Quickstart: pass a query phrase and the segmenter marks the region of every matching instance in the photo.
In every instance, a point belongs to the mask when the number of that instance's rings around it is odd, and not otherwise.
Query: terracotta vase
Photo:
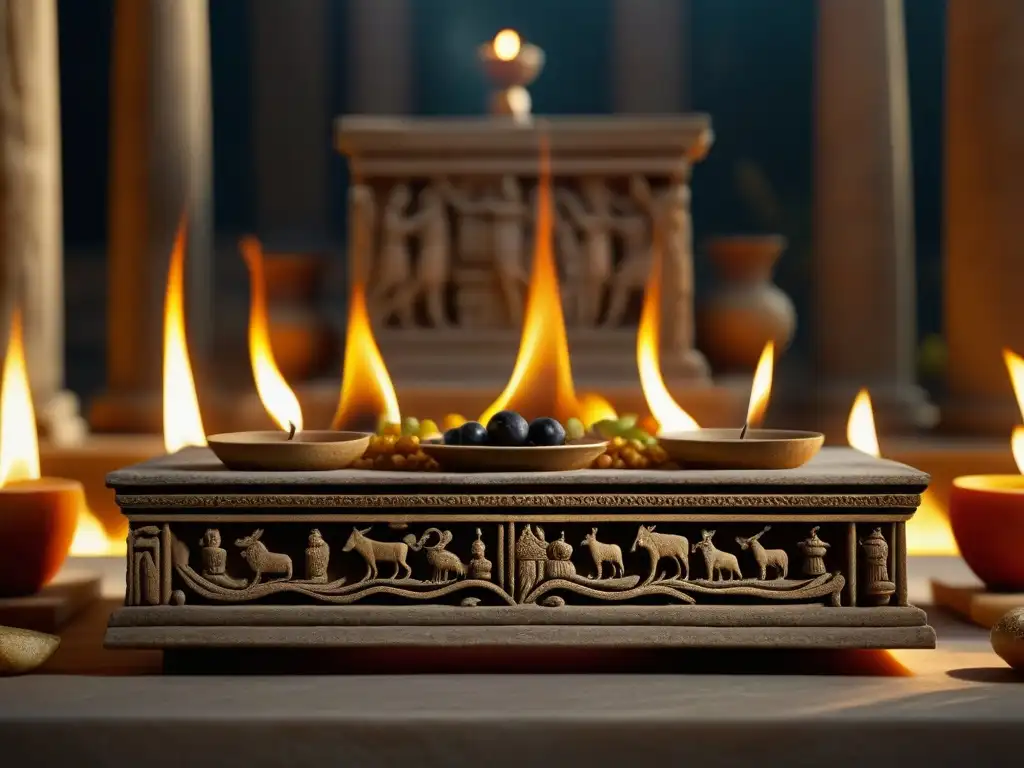
[[[715,266],[717,277],[715,289],[697,311],[697,328],[698,346],[716,371],[749,371],[755,368],[765,344],[770,340],[774,342],[777,353],[785,349],[791,341],[796,328],[796,314],[794,305],[787,295],[772,282],[773,267],[786,246],[785,238],[775,235],[753,235],[710,238],[703,248]]]

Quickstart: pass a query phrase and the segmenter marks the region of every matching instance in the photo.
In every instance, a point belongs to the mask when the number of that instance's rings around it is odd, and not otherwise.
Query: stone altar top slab
[[[805,466],[794,470],[698,470],[676,471],[654,470],[582,470],[567,472],[523,473],[518,472],[496,473],[403,472],[368,470],[344,470],[324,472],[236,472],[227,470],[208,448],[189,448],[172,455],[158,457],[107,475],[107,485],[120,493],[136,493],[180,491],[194,492],[204,488],[220,492],[275,488],[284,492],[329,493],[395,491],[397,487],[427,489],[437,492],[513,492],[531,487],[550,492],[600,493],[612,491],[691,494],[704,490],[746,493],[812,492],[862,494],[878,492],[917,494],[927,488],[929,475],[899,462],[876,458],[850,448],[826,447]]]
[[[598,174],[603,175],[685,175],[690,165],[704,158],[714,139],[709,115],[699,114],[650,116],[603,115],[595,116],[557,116],[538,118],[526,125],[491,117],[431,118],[348,116],[335,120],[335,146],[339,152],[358,159],[358,170],[363,177],[414,177],[438,174],[452,175],[537,174],[541,132],[550,140],[554,175]]]

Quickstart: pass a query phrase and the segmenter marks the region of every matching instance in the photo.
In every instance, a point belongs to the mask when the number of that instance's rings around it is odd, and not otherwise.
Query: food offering
[[[422,442],[422,451],[447,471],[460,472],[501,472],[567,471],[589,468],[606,450],[609,441],[598,436],[583,435],[570,439],[566,427],[552,417],[542,417],[529,421],[520,413],[513,411],[501,411],[493,415],[486,425],[473,421],[467,421],[458,426],[450,426],[439,439]]]

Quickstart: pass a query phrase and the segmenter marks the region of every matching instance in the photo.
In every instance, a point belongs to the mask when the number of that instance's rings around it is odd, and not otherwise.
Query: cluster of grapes
[[[439,467],[436,461],[425,454],[420,447],[421,441],[440,437],[441,433],[436,423],[429,419],[420,420],[408,416],[399,423],[392,423],[382,420],[378,427],[377,434],[371,437],[369,445],[364,455],[353,464],[353,468],[404,471],[436,471]],[[443,421],[445,429],[456,428],[467,420],[458,414],[449,414]]]
[[[614,419],[603,420],[592,425],[591,430],[609,441],[606,451],[594,461],[593,467],[599,469],[630,469],[667,468],[671,466],[666,453],[652,433],[657,431],[657,422],[641,422],[635,415],[627,415]]]

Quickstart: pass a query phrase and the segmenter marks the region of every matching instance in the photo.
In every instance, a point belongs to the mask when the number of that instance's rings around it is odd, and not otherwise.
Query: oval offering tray
[[[743,469],[758,470],[799,468],[815,456],[823,445],[824,435],[818,432],[786,430],[751,429],[740,439],[741,429],[700,429],[695,431],[658,435],[658,442],[670,459],[679,464],[682,469]]]
[[[440,442],[426,442],[421,445],[421,450],[439,463],[443,470],[451,472],[549,472],[578,470],[590,467],[594,461],[605,452],[608,441],[598,438],[583,437],[557,446],[526,446],[446,445]]]
[[[309,430],[300,432],[291,438],[284,431],[259,431],[217,434],[207,438],[208,446],[228,469],[239,471],[321,471],[344,469],[365,453],[371,437],[370,433],[327,430]]]

